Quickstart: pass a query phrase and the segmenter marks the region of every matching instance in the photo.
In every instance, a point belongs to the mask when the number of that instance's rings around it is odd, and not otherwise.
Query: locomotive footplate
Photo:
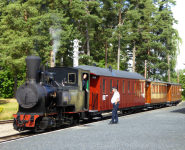
[[[23,114],[19,115],[15,114],[13,115],[14,117],[14,125],[13,123],[14,129],[19,130],[19,128],[32,127],[36,126],[35,125],[35,120],[39,117],[41,116],[39,115],[29,115]]]

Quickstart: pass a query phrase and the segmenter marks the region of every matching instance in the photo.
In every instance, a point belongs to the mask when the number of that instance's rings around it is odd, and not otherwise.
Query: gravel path
[[[45,149],[68,150],[90,150],[94,149],[99,150],[138,150],[185,150],[185,108],[184,104],[179,106],[166,108],[132,115],[128,116],[119,117],[119,124],[108,125],[109,120],[93,123],[86,125],[78,127],[74,127],[49,133],[46,133],[18,140],[0,144],[0,149],[3,150],[17,149],[22,150],[28,149],[29,150]]]
[[[9,136],[9,135],[18,134],[19,132],[13,129],[13,124],[11,123],[7,124],[4,124],[0,125],[0,137]]]

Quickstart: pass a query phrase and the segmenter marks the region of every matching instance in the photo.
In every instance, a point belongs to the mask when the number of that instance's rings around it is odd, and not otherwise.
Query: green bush
[[[11,76],[11,72],[6,70],[4,71],[5,70],[1,70],[0,73],[0,88],[1,88],[0,92],[0,96],[3,98],[9,98],[13,97],[13,91],[14,81],[12,77]]]
[[[4,107],[0,107],[0,113],[3,111]]]
[[[5,70],[0,70],[0,90],[1,88],[0,93],[0,98],[12,98],[14,95],[14,80],[12,72],[8,70],[4,69]],[[26,69],[23,69],[23,71],[18,73],[17,76],[17,88],[21,85],[25,83],[26,77]]]

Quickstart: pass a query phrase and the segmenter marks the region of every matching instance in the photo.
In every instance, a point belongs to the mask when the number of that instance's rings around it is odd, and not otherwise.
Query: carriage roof
[[[147,80],[147,82],[155,83],[159,83],[160,85],[160,83],[173,85],[178,85],[182,86],[182,84],[177,83],[173,83],[160,81],[155,81]]]
[[[125,71],[115,70],[112,69],[112,73],[111,71],[108,70],[110,69],[103,68],[92,66],[85,65],[81,65],[74,68],[76,68],[85,70],[89,70],[91,74],[97,75],[100,76],[106,76],[113,77],[126,78],[133,79],[146,80],[143,76],[137,73],[129,72]]]

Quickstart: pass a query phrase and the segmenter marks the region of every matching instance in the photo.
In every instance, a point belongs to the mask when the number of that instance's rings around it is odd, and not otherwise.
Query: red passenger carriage
[[[124,111],[141,108],[145,108],[144,86],[146,84],[144,84],[146,79],[142,76],[140,74],[131,72],[124,71],[112,70],[110,67],[109,69],[96,67],[94,66],[89,66],[83,65],[85,66],[78,66],[77,68],[90,71],[90,84],[89,107],[89,111],[90,115],[99,114],[106,112],[112,111],[112,108],[111,99],[113,95],[112,88],[114,86],[118,88],[118,92],[120,93],[120,101],[119,110]]]

